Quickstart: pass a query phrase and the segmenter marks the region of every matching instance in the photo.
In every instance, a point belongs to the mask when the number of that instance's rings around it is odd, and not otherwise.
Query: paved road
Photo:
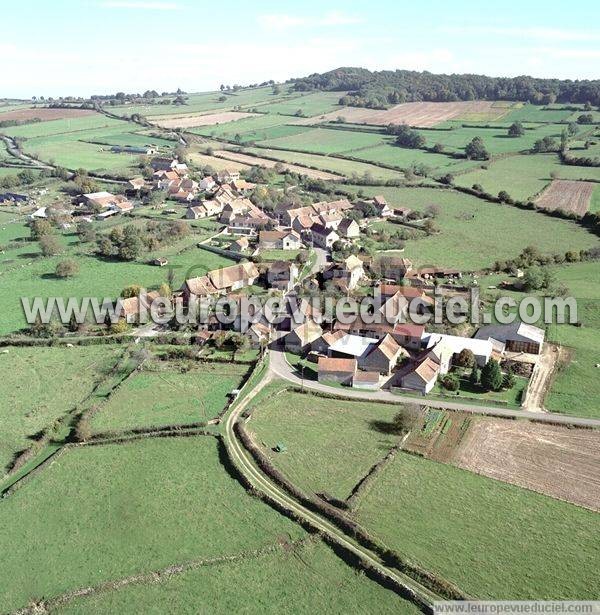
[[[226,419],[224,433],[224,442],[236,467],[255,489],[266,494],[276,502],[288,510],[292,510],[295,514],[307,522],[314,528],[328,536],[337,543],[356,555],[365,563],[400,584],[416,602],[423,603],[431,608],[433,602],[441,598],[410,577],[394,569],[390,569],[383,564],[378,556],[356,542],[336,526],[318,514],[300,504],[283,489],[276,484],[256,466],[251,456],[238,440],[234,430],[234,425],[239,419],[244,409],[258,391],[268,382],[268,378],[262,380],[229,414]]]
[[[372,391],[363,391],[350,388],[339,389],[312,380],[302,379],[286,361],[284,352],[272,348],[270,352],[270,370],[276,375],[298,386],[304,386],[304,388],[338,396],[373,401],[381,401],[399,403],[419,403],[430,407],[514,418],[534,419],[540,421],[553,423],[570,424],[588,427],[600,427],[600,419],[570,416],[536,411],[512,410],[500,407],[467,404],[414,396],[393,393],[384,390]]]

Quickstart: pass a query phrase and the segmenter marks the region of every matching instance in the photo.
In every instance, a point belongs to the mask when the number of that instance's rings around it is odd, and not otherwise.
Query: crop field
[[[265,148],[253,148],[247,147],[243,150],[256,155],[263,154],[271,158],[284,162],[294,163],[294,162],[351,178],[353,176],[369,176],[375,179],[385,180],[392,179],[400,179],[404,178],[401,172],[362,162],[335,157],[330,157],[316,154],[312,154]],[[365,153],[361,151],[361,156]],[[373,151],[370,149],[364,151]]]
[[[416,607],[358,573],[345,564],[322,543],[309,542],[287,549],[285,544],[275,552],[266,554],[258,558],[216,565],[209,565],[148,584],[131,585],[89,597],[76,598],[66,606],[52,611],[61,615],[83,615],[89,613],[124,613],[128,612],[167,613],[209,612],[219,614],[230,614],[244,604],[244,612],[249,614],[286,612],[298,615],[312,615],[316,612],[341,613],[367,613],[377,604],[377,613],[400,615],[406,614],[419,615]]]
[[[192,163],[198,166],[209,166],[216,171],[224,170],[239,171],[249,169],[251,165],[232,161],[196,152],[191,152],[188,156]]]
[[[0,564],[0,602],[4,610],[12,612],[35,598],[49,598],[80,587],[93,585],[198,559],[238,554],[307,536],[299,526],[247,494],[239,483],[229,475],[220,462],[217,441],[211,437],[152,438],[125,443],[71,449],[23,484],[21,488],[0,503],[0,522],[3,528],[0,545],[4,555]]]
[[[586,182],[563,180],[553,180],[536,200],[536,204],[543,209],[554,210],[559,209],[582,216],[588,211],[593,191],[598,185],[591,182]]]
[[[32,442],[27,438],[47,427],[56,419],[64,415],[85,398],[117,361],[120,350],[106,345],[68,348],[28,348],[8,347],[8,354],[0,354],[0,363],[4,375],[0,383],[0,420],[2,424],[0,435],[0,474],[16,452],[28,447]]]
[[[223,159],[245,164],[250,166],[254,165],[261,166],[265,168],[274,168],[279,162],[263,158],[259,158],[242,153],[234,152],[226,150],[218,150],[214,153]],[[285,163],[281,163],[286,170],[317,179],[330,180],[339,180],[341,177],[332,173],[308,168],[293,164]]]
[[[96,115],[96,111],[91,110],[72,108],[22,108],[22,109],[7,111],[2,114],[2,121],[9,121],[13,120],[20,121],[27,121],[37,119],[44,121],[48,121],[60,119],[84,117],[92,115]]]
[[[560,108],[545,107],[529,104],[525,104],[519,108],[515,108],[509,111],[507,115],[502,118],[503,122],[510,124],[516,121],[525,122],[531,122],[552,123],[566,121],[572,115],[571,111]]]
[[[600,180],[600,168],[562,165],[555,154],[539,154],[535,155],[520,155],[503,158],[485,164],[485,168],[478,169],[456,176],[455,183],[462,186],[470,187],[475,184],[480,184],[486,192],[496,195],[500,190],[505,190],[514,198],[520,200],[527,200],[532,198],[544,189],[546,185],[550,183],[553,174],[559,179],[582,180]]]
[[[353,107],[342,107],[318,118],[320,122],[335,121],[342,117],[346,123],[367,124],[385,126],[392,123],[397,124],[405,123],[411,126],[426,127],[434,126],[444,121],[457,118],[486,121],[494,121],[503,117],[510,110],[505,107],[489,101],[461,101],[459,102],[421,102],[403,103],[386,110],[376,110]],[[309,120],[301,120],[305,124],[314,123],[314,117]]]
[[[265,444],[264,452],[271,458],[272,462],[286,474],[290,480],[306,491],[317,493],[326,492],[340,499],[347,498],[356,484],[369,470],[371,466],[381,459],[398,440],[397,436],[385,433],[378,427],[388,425],[399,410],[399,406],[355,401],[338,401],[287,391],[283,391],[271,396],[257,406],[248,427],[255,433],[257,442]],[[288,448],[285,453],[275,453],[270,449],[280,442]]]
[[[452,460],[458,466],[477,473],[523,487],[600,512],[600,434],[597,430],[573,429],[550,425],[487,418],[472,422]]]
[[[359,150],[384,143],[384,135],[373,133],[320,128],[315,128],[294,136],[270,139],[261,143],[265,146],[321,154],[344,153],[353,154]]]
[[[598,568],[600,560],[594,537],[600,530],[600,517],[595,513],[558,500],[457,468],[400,452],[385,468],[359,503],[357,514],[360,522],[393,549],[453,582],[472,596],[483,599],[594,599]]]
[[[170,116],[155,120],[155,124],[164,128],[189,128],[199,126],[210,126],[234,121],[250,117],[255,117],[257,114],[232,111],[230,112],[224,112],[200,115]]]
[[[541,215],[533,211],[522,210],[512,206],[489,203],[473,197],[453,191],[426,188],[346,187],[354,190],[362,189],[365,195],[383,194],[392,207],[406,207],[423,211],[428,205],[437,204],[441,211],[436,221],[441,233],[407,242],[402,256],[409,258],[419,266],[443,263],[447,266],[469,271],[491,266],[495,260],[516,257],[525,247],[534,244],[544,253],[555,253],[560,247],[560,251],[587,249],[597,245],[597,240],[592,234],[572,222]]]
[[[249,366],[226,363],[205,363],[188,371],[183,372],[175,367],[164,368],[160,365],[136,373],[123,383],[109,401],[94,417],[92,424],[95,431],[123,430],[141,427],[207,422],[221,412],[226,405],[229,393],[238,387]]]

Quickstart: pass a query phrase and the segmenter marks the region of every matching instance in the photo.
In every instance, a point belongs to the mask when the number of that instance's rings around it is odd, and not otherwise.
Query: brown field
[[[387,110],[376,110],[354,107],[347,107],[321,116],[304,119],[294,123],[304,125],[331,121],[335,121],[341,117],[348,123],[382,125],[406,123],[412,126],[423,127],[430,127],[450,119],[463,119],[473,121],[493,121],[501,118],[509,111],[508,107],[498,106],[492,101],[461,101],[459,102],[416,102],[399,104]]]
[[[84,109],[50,108],[29,108],[3,112],[1,116],[1,121],[13,120],[22,121],[37,119],[44,121],[73,118],[86,116],[96,114],[95,110]]]
[[[187,155],[193,163],[203,166],[207,165],[211,166],[214,170],[219,171],[229,170],[230,171],[240,171],[249,169],[250,165],[238,162],[236,162],[199,153],[191,153]]]
[[[600,512],[600,431],[565,427],[528,422],[497,419],[481,419],[472,421],[469,429],[453,456],[448,461],[462,468],[496,479],[510,483]]]
[[[588,211],[592,194],[596,185],[595,183],[582,181],[560,180],[553,180],[546,188],[536,200],[536,204],[540,207],[545,209],[552,210],[560,209],[583,216]]]
[[[164,128],[190,128],[200,126],[204,126],[213,125],[230,122],[248,117],[258,115],[253,113],[228,111],[223,112],[201,115],[177,116],[157,118],[154,121],[155,124]]]
[[[311,169],[296,165],[256,157],[241,153],[224,150],[219,150],[214,152],[216,156],[224,159],[233,161],[248,165],[261,166],[265,168],[272,168],[279,164],[283,166],[286,170],[309,177],[316,179],[339,181],[344,177],[329,172]]]

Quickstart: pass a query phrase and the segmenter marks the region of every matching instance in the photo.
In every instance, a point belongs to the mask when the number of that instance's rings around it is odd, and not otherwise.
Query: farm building
[[[385,376],[390,376],[398,360],[401,356],[408,356],[408,353],[388,334],[378,342],[376,346],[360,362],[360,368],[365,370],[374,371]]]
[[[319,357],[318,364],[318,382],[331,381],[343,384],[351,384],[357,371],[357,359]]]
[[[342,330],[336,330],[338,331],[327,332],[322,335],[314,341],[311,345],[311,350],[320,354],[327,355],[331,346],[346,335],[346,332]]]
[[[513,352],[521,352],[535,354],[539,354],[542,350],[545,334],[543,329],[530,325],[525,324],[519,321],[516,321],[510,324],[502,325],[503,324],[485,326],[480,328],[475,335],[475,338],[482,340],[487,340],[491,338],[505,344],[506,350]]]
[[[130,204],[127,198],[122,195],[115,195],[105,191],[100,191],[100,192],[84,194],[82,196],[84,205],[99,209],[105,209],[114,208],[118,205],[126,204]]]
[[[357,371],[354,376],[352,380],[352,387],[355,388],[370,390],[375,390],[379,389],[380,381],[380,376],[379,372],[373,371]]]
[[[447,374],[452,364],[453,357],[466,349],[472,351],[476,362],[479,367],[483,367],[490,359],[494,350],[494,346],[489,339],[480,339],[434,333],[429,335],[425,340],[425,345],[428,350],[427,356],[431,358],[439,364],[441,374]]]
[[[328,350],[329,357],[348,358],[355,358],[361,368],[366,358],[375,347],[378,341],[378,339],[347,334],[332,343]]]
[[[382,257],[378,262],[378,266],[382,278],[387,279],[396,280],[398,281],[404,278],[408,272],[412,270],[412,262],[410,259],[399,257]]]
[[[423,338],[425,334],[425,326],[411,323],[399,324],[394,325],[392,335],[396,342],[405,348],[413,350],[419,350],[422,345]]]
[[[28,198],[26,195],[19,194],[15,193],[8,192],[0,194],[0,204],[23,203],[27,202]]]

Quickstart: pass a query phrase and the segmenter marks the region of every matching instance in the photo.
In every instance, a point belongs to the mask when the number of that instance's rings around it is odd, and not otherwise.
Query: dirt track
[[[487,418],[473,421],[459,448],[450,462],[463,468],[489,477],[517,485],[600,512],[600,432],[596,430],[564,427],[527,422]]]

